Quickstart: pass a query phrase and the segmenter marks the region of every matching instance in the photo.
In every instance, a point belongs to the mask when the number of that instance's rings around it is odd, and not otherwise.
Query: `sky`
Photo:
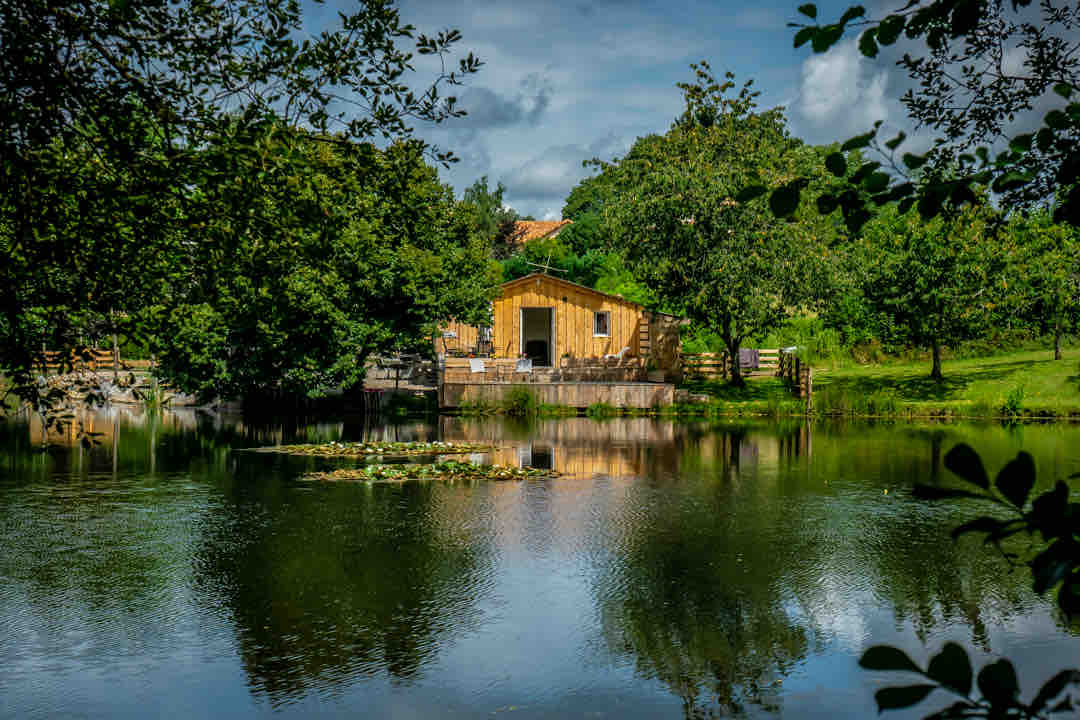
[[[538,219],[558,219],[569,190],[590,172],[581,161],[596,157],[606,160],[622,155],[640,135],[665,132],[683,105],[677,83],[694,79],[689,63],[708,60],[717,76],[730,69],[739,82],[753,78],[761,108],[784,106],[792,133],[813,145],[845,140],[882,120],[890,137],[897,129],[911,130],[899,100],[908,80],[889,54],[870,61],[860,56],[852,33],[827,53],[815,56],[807,46],[795,50],[789,21],[799,21],[796,0],[765,0],[747,4],[698,0],[595,0],[398,0],[402,19],[429,34],[453,27],[462,32],[461,54],[472,50],[486,65],[455,92],[467,116],[436,126],[418,126],[416,134],[441,148],[454,151],[461,161],[439,173],[458,193],[481,177],[506,186],[505,203]],[[819,20],[835,20],[847,6],[848,2],[819,2]],[[417,58],[417,80],[429,79],[434,69],[428,58]],[[916,136],[904,149],[917,151],[929,143]],[[869,1],[869,16],[882,16]]]

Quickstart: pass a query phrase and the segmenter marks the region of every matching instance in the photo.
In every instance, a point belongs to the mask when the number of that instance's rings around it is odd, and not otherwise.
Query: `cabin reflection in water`
[[[808,424],[800,423],[784,427],[766,426],[688,424],[653,418],[620,418],[607,421],[598,421],[586,418],[565,418],[515,423],[509,420],[492,418],[468,418],[444,416],[440,418],[439,436],[444,441],[493,444],[497,449],[485,457],[495,464],[556,470],[562,476],[590,477],[600,475],[616,478],[654,477],[677,471],[686,464],[720,466],[732,473],[750,469],[776,467],[810,455],[811,431]]]

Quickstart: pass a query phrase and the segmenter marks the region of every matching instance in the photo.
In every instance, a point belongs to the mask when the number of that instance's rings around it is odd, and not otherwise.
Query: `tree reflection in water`
[[[492,571],[485,537],[476,537],[471,517],[485,514],[470,507],[468,494],[446,499],[439,484],[410,483],[402,485],[319,485],[304,493],[285,486],[278,473],[268,480],[259,470],[261,457],[244,463],[229,491],[228,520],[207,529],[199,556],[198,582],[203,593],[219,598],[235,623],[242,660],[252,687],[278,705],[310,692],[339,690],[358,677],[386,672],[394,681],[409,683],[437,655],[440,645],[464,634],[479,621],[475,603]]]
[[[595,583],[606,641],[611,653],[633,659],[639,674],[660,680],[681,698],[686,718],[743,712],[752,706],[771,711],[779,710],[781,681],[809,651],[810,633],[789,610],[782,581],[794,558],[778,534],[767,529],[783,521],[776,506],[751,485],[740,483],[740,465],[756,463],[759,447],[742,427],[719,434],[702,430],[684,435],[669,452],[653,455],[651,483],[640,487],[641,494],[629,500],[636,516],[621,523],[623,534]],[[791,460],[801,443],[785,435],[765,438],[768,451]],[[677,476],[689,465],[706,472],[708,481],[687,488]],[[741,504],[738,517],[731,512],[736,496]]]

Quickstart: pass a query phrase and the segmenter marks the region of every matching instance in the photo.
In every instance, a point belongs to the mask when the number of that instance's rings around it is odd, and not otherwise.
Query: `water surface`
[[[960,642],[981,663],[1003,655],[1016,662],[1026,697],[1055,672],[1080,659],[1080,628],[1069,629],[1050,602],[1033,594],[1026,570],[1014,569],[975,539],[952,543],[948,531],[975,510],[957,505],[934,506],[911,499],[915,480],[947,479],[940,457],[957,442],[970,442],[993,472],[1022,448],[1035,456],[1042,486],[1080,470],[1080,426],[1045,426],[757,423],[684,424],[645,418],[598,422],[583,418],[523,423],[452,418],[377,427],[358,419],[277,422],[179,412],[155,416],[114,408],[84,419],[101,444],[83,450],[70,435],[45,437],[33,422],[0,426],[0,717],[72,717],[525,717],[867,716],[874,714],[873,691],[890,678],[859,670],[855,660],[869,644],[895,643],[922,663],[948,640]],[[554,468],[557,479],[506,483],[318,484],[301,482],[303,471],[352,462],[246,453],[239,448],[281,443],[373,439],[488,440],[500,449],[473,459]]]

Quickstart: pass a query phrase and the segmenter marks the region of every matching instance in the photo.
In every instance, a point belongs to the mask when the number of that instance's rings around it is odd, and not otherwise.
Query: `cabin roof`
[[[644,309],[643,305],[626,299],[621,296],[605,293],[586,286],[543,273],[537,272],[503,283],[500,287],[504,289],[512,288],[525,284],[532,279],[541,279],[546,282],[588,293],[642,309]]]

